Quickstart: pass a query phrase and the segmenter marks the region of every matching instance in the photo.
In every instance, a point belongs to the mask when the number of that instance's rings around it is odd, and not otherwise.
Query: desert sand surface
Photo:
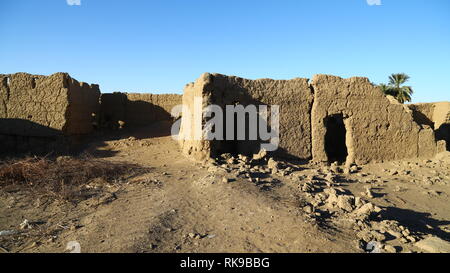
[[[435,158],[395,161],[357,166],[347,169],[335,164],[327,165],[282,160],[262,154],[252,157],[225,155],[206,163],[197,163],[183,155],[178,144],[170,135],[170,123],[163,123],[132,130],[122,130],[111,135],[96,135],[83,151],[96,159],[111,163],[124,162],[131,164],[140,171],[111,180],[100,177],[92,179],[77,190],[80,194],[77,198],[69,200],[23,185],[8,185],[0,189],[0,231],[4,232],[0,237],[0,252],[70,252],[70,242],[78,242],[82,252],[129,252],[133,253],[178,252],[208,253],[215,252],[273,252],[277,253],[342,252],[360,253],[365,252],[450,252],[450,152],[440,153]],[[70,164],[71,157],[59,157],[57,162]]]

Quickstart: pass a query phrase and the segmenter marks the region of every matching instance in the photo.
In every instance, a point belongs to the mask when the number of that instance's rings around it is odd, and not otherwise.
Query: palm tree
[[[410,102],[413,91],[412,87],[408,86],[401,86],[408,81],[410,77],[407,75],[403,73],[399,73],[397,74],[392,74],[389,78],[389,84],[380,84],[379,86],[383,93],[387,94],[385,95],[390,95],[394,97],[401,103]]]
[[[382,83],[378,85],[382,92],[386,95],[392,95],[392,93],[390,89],[390,86],[386,84]]]
[[[410,77],[407,75],[403,73],[398,73],[400,74],[392,74],[389,78],[389,85],[391,86],[391,90],[397,99],[400,103],[405,103],[406,101],[410,102],[411,100],[411,96],[413,93],[412,87],[408,86],[401,86],[408,81]]]

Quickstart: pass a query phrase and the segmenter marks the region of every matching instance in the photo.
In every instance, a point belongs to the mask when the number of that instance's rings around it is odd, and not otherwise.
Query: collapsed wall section
[[[362,164],[371,162],[421,157],[432,157],[437,151],[437,147],[433,129],[426,125],[419,125],[414,121],[412,113],[407,106],[400,104],[392,97],[384,95],[379,88],[371,84],[367,78],[360,78],[356,77],[347,79],[326,75],[315,75],[312,81],[315,96],[312,111],[312,152],[314,161],[326,161],[330,160],[325,143],[328,128],[326,122],[327,118],[334,115],[342,115],[346,132],[345,143],[348,153],[345,159],[346,163],[353,163]]]
[[[298,78],[290,80],[280,80],[264,79],[252,80],[218,74],[205,73],[194,83],[188,84],[185,88],[183,98],[183,104],[186,108],[182,115],[183,116],[180,133],[182,150],[197,159],[201,159],[212,156],[216,156],[222,153],[231,153],[250,154],[259,152],[263,140],[215,140],[209,141],[194,139],[196,122],[200,121],[203,128],[208,120],[204,115],[203,109],[210,105],[216,105],[223,109],[228,105],[241,105],[245,107],[251,105],[259,106],[264,105],[270,106],[279,105],[279,137],[280,141],[279,146],[275,153],[282,156],[306,159],[311,158],[311,130],[310,117],[313,95],[306,79]],[[195,97],[201,101],[200,106],[195,109],[194,104]],[[267,128],[268,132],[273,128]],[[247,127],[248,129],[248,120],[246,120]]]
[[[450,151],[450,102],[438,102],[436,103],[425,103],[411,104],[407,106],[413,111],[413,115],[416,122],[420,124],[424,124],[434,128],[437,140],[446,140],[446,149]]]

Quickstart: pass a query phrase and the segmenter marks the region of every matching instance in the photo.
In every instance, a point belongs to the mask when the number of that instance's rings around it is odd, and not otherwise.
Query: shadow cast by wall
[[[77,155],[83,153],[86,145],[92,138],[88,135],[64,135],[63,131],[51,128],[38,123],[23,119],[10,119],[0,118],[0,147],[0,158],[17,158],[29,156],[43,156],[54,157],[62,155]]]
[[[281,147],[283,144],[283,129],[281,124],[278,132],[273,128],[271,126],[271,109],[269,104],[255,98],[247,92],[247,89],[239,86],[232,86],[233,92],[228,92],[228,88],[224,88],[223,92],[212,92],[212,100],[223,109],[223,132],[224,140],[215,140],[211,141],[211,154],[213,157],[217,157],[225,153],[230,153],[234,155],[241,154],[250,156],[259,152],[263,144],[269,144],[270,140],[262,140],[260,133],[261,129],[266,131],[268,133],[279,136],[279,144],[276,150],[269,152],[273,157],[304,162],[311,158],[300,158]],[[227,115],[225,110],[227,105],[241,105],[245,107],[252,105],[256,106],[258,112],[256,129],[257,127],[257,140],[249,140],[249,134],[250,121],[249,114],[246,113],[245,118],[245,140],[237,140],[237,123],[238,119],[236,113],[234,116],[234,133],[233,140],[227,140],[227,121]],[[260,115],[259,106],[267,106],[268,116],[267,114],[268,120],[264,120]],[[281,120],[283,113],[282,107],[280,107],[279,119]],[[264,125],[267,128],[259,128]]]
[[[391,220],[395,220],[402,223],[406,227],[410,230],[414,232],[418,232],[424,234],[432,234],[446,241],[450,241],[450,233],[448,233],[439,228],[439,226],[444,225],[449,225],[450,221],[438,220],[431,218],[431,214],[427,213],[417,212],[412,210],[404,209],[393,207],[386,207],[382,214],[383,219]]]
[[[54,129],[25,119],[0,119],[0,138],[2,145],[0,148],[0,155],[4,157],[12,157],[32,155],[77,155],[84,152],[87,148],[98,157],[112,157],[117,153],[116,151],[101,149],[106,146],[105,141],[125,139],[132,137],[139,139],[162,137],[171,135],[171,129],[173,122],[172,115],[161,107],[145,101],[129,101],[124,93],[112,93],[102,97],[104,103],[101,104],[101,108],[99,119],[94,121],[93,125],[96,129],[93,134],[87,135],[65,135],[63,131]]]
[[[435,131],[436,133],[436,139],[439,140],[445,140],[446,142],[446,147],[447,151],[450,151],[450,124],[446,123],[447,124],[443,124]]]
[[[118,92],[112,93],[102,94],[100,108],[100,120],[98,121],[100,129],[107,129],[112,130],[134,128],[148,125],[158,121],[173,121],[172,115],[162,107],[143,100],[129,100],[127,94]]]
[[[63,147],[64,137],[61,131],[24,119],[16,119],[0,118],[0,156],[11,156],[28,153],[37,154],[42,154],[55,149],[59,146]]]
[[[426,115],[419,111],[415,109],[412,109],[413,119],[417,124],[421,125],[425,125],[429,126],[434,129],[434,122],[427,117]]]

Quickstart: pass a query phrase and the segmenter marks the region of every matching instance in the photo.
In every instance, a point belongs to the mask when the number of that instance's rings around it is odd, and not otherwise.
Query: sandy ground
[[[269,160],[268,156],[260,160],[226,157],[215,163],[195,163],[182,155],[175,141],[163,133],[155,134],[152,126],[138,131],[123,133],[118,138],[99,139],[89,145],[87,151],[97,157],[112,161],[125,161],[148,167],[149,171],[126,181],[120,181],[102,189],[102,194],[74,204],[46,197],[32,196],[24,191],[0,191],[0,230],[18,230],[17,234],[0,236],[0,252],[67,252],[67,244],[72,241],[79,242],[82,252],[323,252],[366,252],[374,247],[381,252],[404,252],[449,251],[445,242],[450,240],[450,156],[443,154],[439,158],[389,162],[354,167],[347,173],[339,167]],[[23,230],[18,229],[25,218],[31,223],[30,228]],[[416,243],[428,238],[439,240],[430,244]]]

